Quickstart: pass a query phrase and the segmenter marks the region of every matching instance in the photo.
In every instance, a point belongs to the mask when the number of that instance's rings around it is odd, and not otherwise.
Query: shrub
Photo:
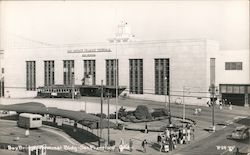
[[[138,105],[135,111],[134,110],[134,115],[137,119],[142,120],[152,120],[152,118],[151,114],[150,114],[147,106],[143,105],[139,105],[139,107]]]
[[[107,115],[103,113],[101,116],[101,113],[97,113],[99,114],[96,114],[96,116],[101,118],[102,115],[102,118],[106,118],[107,116]]]
[[[134,111],[127,111],[127,115],[134,115]]]
[[[130,122],[130,120],[129,119],[125,117],[121,117],[120,119],[125,122]]]
[[[135,120],[137,118],[135,116],[131,115],[127,115],[127,117],[125,117],[131,121]]]
[[[164,108],[157,108],[156,110],[155,108],[151,115],[154,117],[157,117],[168,116],[168,110]]]
[[[126,114],[126,109],[124,108],[122,107],[124,106],[120,107],[119,111],[118,112],[118,118],[125,117],[126,117],[127,113]]]
[[[116,119],[116,114],[110,114],[109,117],[111,119]]]

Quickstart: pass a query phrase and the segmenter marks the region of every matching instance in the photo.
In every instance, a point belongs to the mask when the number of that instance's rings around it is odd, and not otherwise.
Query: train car
[[[51,86],[37,87],[37,97],[50,98],[72,98],[73,93],[74,94],[74,98],[78,98],[82,96],[91,96],[100,97],[101,95],[101,85],[74,85],[74,87],[66,85],[55,85]],[[108,92],[110,93],[112,97],[115,97],[116,93],[116,88],[115,86],[103,86],[104,94]],[[118,89],[118,95],[119,95],[127,88],[123,86],[119,86],[117,89]]]
[[[75,87],[63,85],[52,85],[54,86],[50,86],[38,87],[37,90],[37,97],[50,98],[72,98],[73,94],[75,98],[81,97],[80,96],[80,87],[78,86],[73,86]]]
[[[42,116],[37,114],[23,113],[22,112],[19,116],[19,119],[17,123],[18,126],[24,128],[28,129],[33,128],[38,128],[42,126]]]

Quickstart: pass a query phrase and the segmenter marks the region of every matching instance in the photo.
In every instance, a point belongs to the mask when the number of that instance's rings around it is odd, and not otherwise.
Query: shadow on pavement
[[[77,128],[76,130],[73,126],[62,124],[62,126],[58,126],[56,123],[43,121],[43,124],[57,128],[61,129],[62,130],[70,136],[79,142],[83,144],[84,143],[97,142],[99,139],[99,137],[98,137],[94,134],[90,132],[83,129]]]

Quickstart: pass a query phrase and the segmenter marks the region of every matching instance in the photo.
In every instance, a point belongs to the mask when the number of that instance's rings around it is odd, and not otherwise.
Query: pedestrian
[[[146,153],[146,149],[147,141],[145,138],[142,142],[143,152]]]
[[[166,140],[168,140],[170,137],[170,132],[167,127],[165,131]]]
[[[133,150],[133,142],[131,138],[129,141],[129,147],[131,153]]]
[[[164,144],[165,146],[165,140],[162,140],[160,143],[160,152],[162,152],[163,146]]]
[[[183,134],[183,144],[186,144],[186,129],[184,127],[182,132]]]
[[[159,145],[162,140],[162,138],[160,134],[158,134],[157,138],[157,142]]]
[[[230,101],[229,104],[229,110],[232,110],[232,105]]]
[[[236,153],[234,154],[239,155],[239,148],[237,146],[236,151]]]
[[[148,126],[146,122],[145,127],[145,133],[148,133]]]
[[[193,127],[192,130],[193,140],[195,140],[195,129]]]
[[[191,135],[190,128],[187,128],[187,139],[188,143],[189,143],[191,139],[191,136],[190,133]]]
[[[222,102],[220,100],[219,109],[222,110]]]
[[[173,142],[172,135],[170,135],[169,142],[169,150],[172,151],[173,149]]]
[[[183,143],[182,139],[183,141],[183,134],[181,130],[182,129],[179,129],[179,133],[178,138],[179,143],[182,144]]]
[[[123,138],[121,138],[120,145],[124,145],[124,141]]]

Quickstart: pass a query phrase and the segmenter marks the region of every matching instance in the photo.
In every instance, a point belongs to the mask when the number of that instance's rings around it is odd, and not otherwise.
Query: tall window
[[[49,86],[54,85],[54,61],[44,61],[44,84],[45,86]]]
[[[225,62],[225,70],[242,70],[242,62]]]
[[[63,61],[63,65],[64,69],[63,67],[64,75],[64,85],[72,85],[74,81],[74,60],[65,60]]]
[[[116,78],[117,80],[117,85],[119,85],[119,62],[117,59],[117,66],[116,63],[116,59],[110,59],[106,60],[106,85],[111,86],[116,86]],[[117,73],[117,78],[116,76]],[[117,67],[117,71],[116,69]]]
[[[91,78],[89,79],[93,81],[91,81],[93,86],[94,85],[96,84],[96,73],[95,75],[96,71],[95,60],[84,60],[84,78]]]
[[[36,90],[36,65],[35,61],[26,61],[26,90],[32,91]]]
[[[170,80],[169,76],[170,78],[169,63],[169,59],[155,59],[155,94],[163,95],[167,94],[168,96],[169,92]],[[166,80],[164,79],[167,78]]]
[[[129,70],[130,74],[130,93],[137,94],[143,94],[143,60],[141,59],[130,59],[129,62],[130,72]]]

